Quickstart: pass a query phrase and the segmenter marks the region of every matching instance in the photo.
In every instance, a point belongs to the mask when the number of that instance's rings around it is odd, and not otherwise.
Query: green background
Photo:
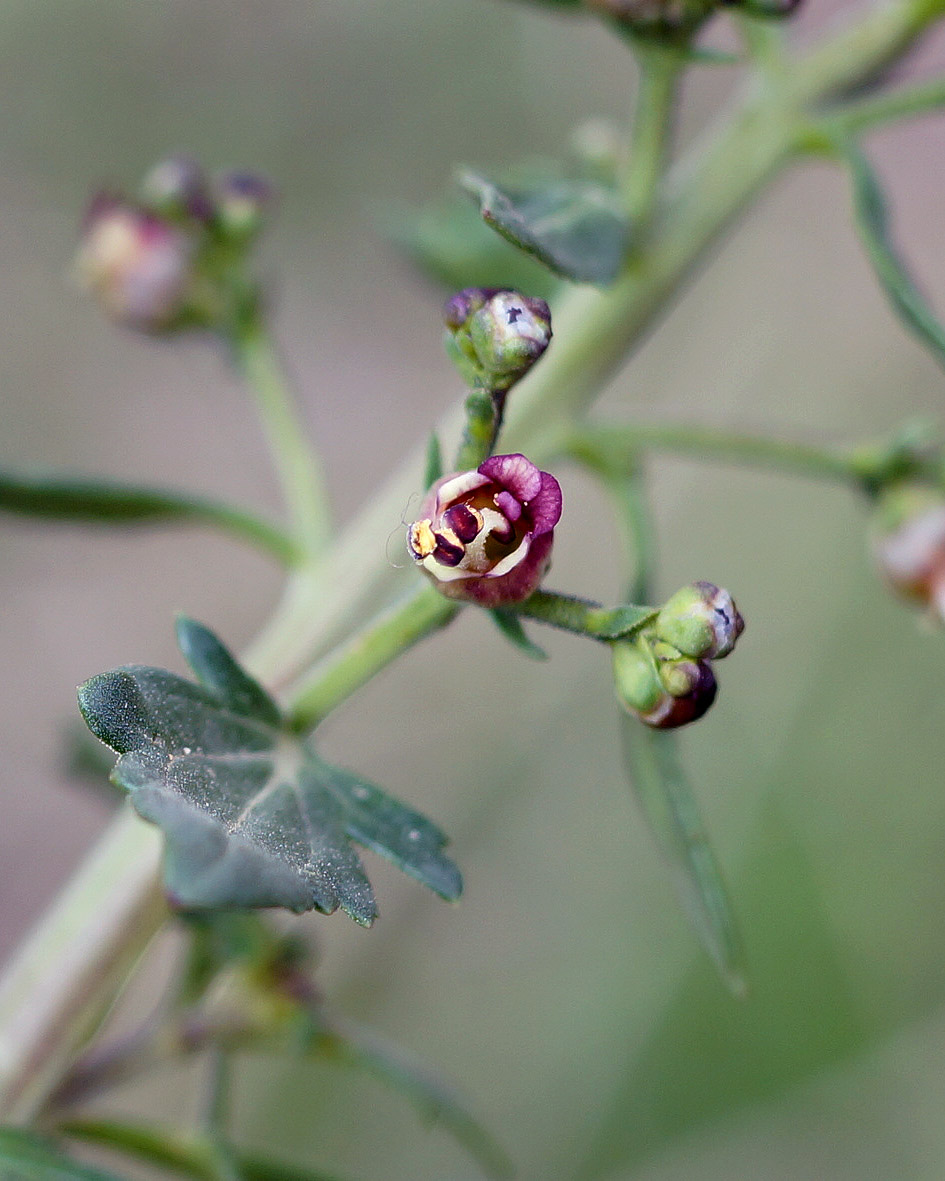
[[[321,988],[339,1009],[376,1027],[457,1082],[530,1180],[939,1179],[945,1174],[945,666],[945,640],[884,594],[868,564],[864,508],[842,489],[664,459],[650,469],[660,531],[660,591],[703,577],[731,588],[749,624],[711,716],[681,743],[745,929],[753,991],[744,1004],[729,998],[690,933],[622,778],[607,661],[595,646],[547,635],[551,665],[526,662],[472,611],[361,692],[325,726],[325,757],[350,762],[432,816],[452,835],[467,895],[450,908],[371,857],[383,915],[370,933],[340,917],[300,919],[322,948]],[[439,348],[439,295],[384,243],[388,203],[417,203],[445,192],[453,163],[497,169],[525,154],[557,151],[577,119],[623,115],[634,83],[620,48],[599,29],[498,0],[125,0],[8,0],[0,14],[0,258],[0,463],[61,466],[278,504],[252,413],[219,355],[204,342],[156,343],[112,330],[66,279],[82,207],[100,184],[131,187],[154,159],[184,149],[214,167],[245,164],[272,176],[283,197],[263,253],[277,330],[325,461],[338,517],[347,520],[460,390]],[[607,410],[842,441],[884,432],[911,414],[941,414],[943,376],[886,309],[850,227],[844,178],[824,164],[792,171],[764,197],[606,393]],[[77,682],[132,660],[180,669],[171,617],[183,609],[240,648],[271,610],[279,581],[263,558],[197,532],[107,534],[0,521],[0,750],[0,944],[9,952],[106,820],[107,805],[68,780],[60,758]],[[251,1060],[238,1089],[236,1127],[245,1143],[371,1181],[464,1181],[477,1171],[441,1131],[422,1125],[399,1097],[337,1068]],[[870,152],[888,181],[900,239],[932,301],[945,308],[944,124],[927,120],[874,137]],[[552,585],[611,601],[621,580],[608,509],[581,475],[568,470]],[[198,1071],[149,1078],[112,1107],[183,1118],[198,1095]],[[680,135],[688,143],[731,86],[735,71],[703,68],[688,83]],[[945,64],[941,38],[909,63],[917,73]],[[390,556],[400,564],[400,521],[392,519]]]

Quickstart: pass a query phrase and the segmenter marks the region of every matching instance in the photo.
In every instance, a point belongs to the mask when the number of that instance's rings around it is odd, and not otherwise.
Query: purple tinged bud
[[[729,654],[744,629],[744,621],[728,591],[708,582],[700,581],[679,590],[663,605],[655,624],[655,631],[658,638],[675,647],[684,655],[696,658],[719,659]]]
[[[451,297],[444,309],[447,351],[469,385],[503,393],[520,379],[543,354],[552,338],[549,306],[541,299],[527,297],[513,291],[488,288],[468,288]]]
[[[259,232],[275,199],[275,191],[267,179],[249,172],[235,171],[223,175],[216,184],[216,212],[219,225],[224,232],[232,236],[247,239]]]
[[[154,166],[145,177],[141,187],[142,203],[149,211],[170,219],[193,219],[207,224],[213,215],[213,208],[206,176],[200,165],[190,157],[181,155],[167,158]]]
[[[647,725],[659,729],[677,728],[703,716],[714,702],[717,691],[717,683],[709,662],[684,657],[674,648],[658,641],[651,644],[647,637],[638,637],[637,641],[619,642],[612,646],[616,696],[621,705]]]
[[[930,609],[930,613],[940,622],[945,622],[945,494],[936,487],[912,483],[902,483],[889,488],[880,499],[873,523],[873,552],[876,563],[886,582],[903,597]]]
[[[560,517],[562,505],[560,486],[552,475],[541,472],[521,454],[493,456],[475,470],[446,476],[432,486],[421,505],[419,518],[408,528],[407,541],[410,554],[444,596],[493,608],[523,601],[536,590],[550,563],[554,528]]]
[[[147,332],[161,332],[171,327],[186,310],[193,277],[193,263],[196,247],[194,238],[162,217],[119,198],[102,195],[95,199],[86,218],[75,265],[75,273],[81,285],[95,296],[107,313],[122,324]]]

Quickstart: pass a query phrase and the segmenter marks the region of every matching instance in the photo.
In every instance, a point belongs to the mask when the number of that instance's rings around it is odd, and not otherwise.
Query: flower
[[[550,563],[554,528],[560,518],[562,505],[561,489],[555,477],[540,470],[521,454],[491,456],[475,470],[445,476],[432,486],[421,505],[420,516],[408,529],[407,544],[412,557],[447,598],[471,601],[489,608],[520,602],[529,597],[537,588]]]
[[[196,246],[193,238],[162,217],[124,199],[103,195],[94,200],[87,217],[75,267],[79,282],[96,296],[106,312],[121,323],[148,332],[159,332],[172,326],[186,310],[193,276],[193,262]]]
[[[642,635],[636,642],[621,641],[612,645],[613,667],[616,697],[623,708],[652,728],[663,729],[677,728],[702,717],[715,701],[718,685],[709,661],[687,657],[668,644]]]

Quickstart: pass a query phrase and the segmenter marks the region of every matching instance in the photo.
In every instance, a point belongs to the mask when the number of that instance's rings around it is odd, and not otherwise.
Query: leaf
[[[633,789],[660,848],[670,867],[677,893],[699,936],[731,991],[738,997],[746,995],[747,989],[742,942],[718,864],[711,847],[691,788],[678,759],[675,736],[647,728],[628,716],[621,716],[626,766]]]
[[[295,541],[278,527],[246,511],[218,501],[173,491],[101,480],[47,473],[28,474],[0,468],[0,510],[21,515],[64,521],[111,525],[129,525],[194,522],[214,526],[261,547],[283,562],[292,563],[300,557]]]
[[[461,876],[453,863],[441,852],[447,838],[430,821],[355,774],[322,761],[308,743],[286,729],[275,704],[208,629],[186,618],[178,621],[179,644],[199,681],[198,685],[165,670],[133,665],[94,677],[79,689],[79,706],[91,731],[121,756],[112,773],[112,780],[129,792],[137,813],[165,830],[165,885],[174,904],[185,909],[218,909],[280,906],[298,912],[314,908],[329,914],[340,906],[356,921],[369,926],[377,914],[373,891],[351,840],[377,852],[445,898],[455,900],[462,891]]]
[[[47,1138],[19,1128],[0,1128],[0,1177],[5,1181],[120,1181],[116,1174],[79,1164],[61,1153],[54,1142]]]
[[[543,661],[548,659],[548,654],[530,639],[525,631],[520,618],[515,612],[504,608],[494,608],[490,612],[500,632],[516,647],[530,658]]]
[[[206,1181],[217,1181],[219,1173],[213,1146],[205,1138],[184,1135],[157,1127],[104,1119],[68,1120],[61,1129],[72,1138],[107,1147],[178,1174]],[[252,1154],[230,1149],[242,1181],[341,1181],[337,1176],[284,1164],[256,1153]]]
[[[440,1078],[406,1052],[378,1037],[372,1030],[348,1021],[315,1016],[307,1048],[310,1053],[338,1058],[352,1066],[365,1070],[409,1099],[426,1118],[441,1125],[479,1163],[486,1176],[499,1180],[513,1176],[514,1169],[507,1155],[483,1126],[470,1114],[462,1098]]]
[[[857,228],[878,279],[894,309],[907,328],[925,344],[940,363],[945,367],[945,330],[911,277],[892,240],[886,203],[878,177],[857,145],[844,136],[834,135],[832,142],[850,170]]]
[[[631,604],[609,609],[600,608],[589,612],[589,632],[600,639],[615,640],[633,635],[655,618],[659,610],[648,606],[640,606]]]
[[[481,217],[506,239],[559,275],[574,281],[607,284],[615,280],[619,274],[628,249],[630,230],[615,193],[602,185],[586,180],[558,180],[523,189],[504,189],[471,171],[461,170],[457,177],[459,186],[479,201]]]
[[[542,265],[525,255],[490,229],[471,207],[466,197],[453,192],[449,197],[418,210],[410,207],[388,206],[382,211],[381,220],[386,234],[421,271],[451,292],[469,286],[509,288],[547,299],[552,295],[557,282]]]
[[[426,451],[424,479],[424,490],[429,489],[444,473],[441,445],[436,432],[431,432]]]

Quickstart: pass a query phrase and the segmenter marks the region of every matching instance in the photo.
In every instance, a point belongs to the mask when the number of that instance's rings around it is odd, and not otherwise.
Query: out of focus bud
[[[719,659],[729,654],[744,629],[744,621],[728,591],[706,581],[699,581],[676,592],[662,607],[655,624],[656,635],[688,657],[710,659]]]
[[[94,201],[86,219],[75,268],[79,282],[97,298],[107,313],[123,324],[148,332],[161,332],[173,326],[187,310],[196,246],[193,238],[163,218],[119,198],[100,196]]]
[[[912,483],[893,486],[883,493],[878,504],[874,521],[873,552],[878,567],[887,582],[903,596],[930,608],[933,615],[941,622],[945,622],[945,494],[934,487]]]
[[[142,204],[149,211],[172,220],[183,220],[192,219],[205,222],[211,218],[213,210],[207,179],[203,170],[197,162],[187,156],[174,156],[159,162],[146,175],[140,189]]]
[[[258,175],[246,172],[231,172],[221,176],[216,185],[216,214],[219,226],[223,233],[231,237],[246,240],[256,235],[264,225],[266,216],[274,200],[274,192],[270,183]]]
[[[703,716],[715,700],[718,685],[710,665],[705,660],[696,660],[683,656],[671,646],[657,642],[652,645],[646,637],[639,637],[634,641],[622,641],[612,645],[615,692],[621,705],[647,725],[661,729],[677,728]]]
[[[554,528],[560,518],[562,502],[558,480],[537,468],[521,454],[491,456],[475,470],[444,477],[432,486],[421,505],[419,518],[408,529],[407,541],[410,554],[447,598],[474,602],[490,608],[521,602],[536,590],[550,563]]]
[[[546,350],[552,336],[550,311],[545,300],[523,296],[511,290],[484,288],[468,288],[453,296],[445,305],[444,320],[447,329],[445,341],[447,351],[468,385],[498,392],[506,391],[525,374]]]
[[[643,35],[657,36],[692,31],[723,5],[724,0],[585,0],[586,6]]]

